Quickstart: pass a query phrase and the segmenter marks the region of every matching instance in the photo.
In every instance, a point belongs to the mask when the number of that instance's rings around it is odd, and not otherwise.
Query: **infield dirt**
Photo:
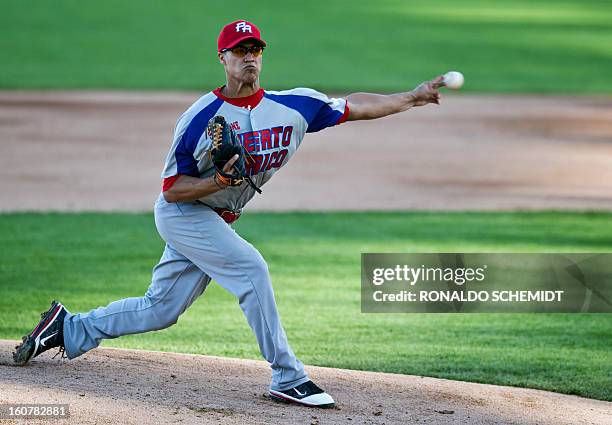
[[[350,122],[318,133],[308,134],[294,158],[264,188],[264,194],[253,199],[246,210],[421,210],[612,209],[612,97],[475,96],[443,95],[442,106],[431,105],[375,121]],[[177,117],[199,96],[193,93],[23,92],[0,92],[0,171],[1,211],[36,210],[150,211],[160,190],[160,176]]]

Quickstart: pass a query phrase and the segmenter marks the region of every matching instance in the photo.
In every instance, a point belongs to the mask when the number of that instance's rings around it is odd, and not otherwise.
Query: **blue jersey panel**
[[[316,98],[307,96],[290,94],[288,95],[278,95],[265,92],[265,97],[299,112],[304,118],[308,124],[307,132],[316,132],[328,127],[336,125],[344,113],[331,108],[328,103]]]
[[[175,150],[175,154],[177,165],[177,173],[187,175],[198,177],[199,173],[196,160],[194,157],[194,152],[199,141],[206,128],[209,121],[217,112],[224,101],[218,98],[199,112],[192,120],[183,134],[180,141]]]

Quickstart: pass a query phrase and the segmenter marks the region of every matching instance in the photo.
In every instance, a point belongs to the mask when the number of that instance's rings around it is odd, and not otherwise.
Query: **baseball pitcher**
[[[14,354],[15,363],[22,365],[46,350],[56,347],[71,360],[96,347],[105,339],[166,328],[176,323],[179,317],[204,291],[213,279],[236,297],[257,340],[263,357],[270,363],[272,374],[269,392],[274,399],[319,407],[334,406],[333,398],[312,382],[288,343],[277,309],[267,264],[256,248],[241,237],[230,225],[240,217],[244,207],[294,154],[307,133],[319,131],[348,121],[374,119],[439,101],[439,89],[444,83],[442,77],[420,84],[412,91],[388,95],[356,93],[343,98],[330,98],[314,89],[302,88],[280,91],[263,90],[259,83],[266,44],[256,26],[251,22],[240,20],[224,26],[218,38],[218,59],[226,74],[225,84],[201,97],[182,114],[176,124],[173,140],[162,173],[162,190],[154,208],[155,222],[159,233],[166,243],[164,253],[153,271],[151,284],[144,296],[124,299],[85,313],[71,314],[61,303],[54,301],[34,330],[24,338]]]

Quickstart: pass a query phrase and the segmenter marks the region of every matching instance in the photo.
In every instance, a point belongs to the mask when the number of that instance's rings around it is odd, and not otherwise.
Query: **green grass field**
[[[236,19],[251,19],[260,26],[269,45],[261,85],[271,89],[305,86],[327,91],[395,91],[411,89],[417,83],[451,69],[462,70],[466,76],[465,90],[483,92],[612,93],[609,77],[612,72],[612,2],[599,0],[507,0],[496,2],[480,0],[422,2],[401,0],[275,1],[234,0],[231,5],[193,0],[174,2],[139,0],[78,1],[68,0],[22,2],[17,0],[3,0],[0,18],[0,88],[56,88],[209,89],[223,84],[224,75],[216,57],[216,38],[222,25]]]
[[[429,314],[361,314],[360,309],[360,252],[608,252],[612,250],[612,213],[400,213],[249,213],[237,223],[238,231],[258,248],[268,260],[284,325],[296,354],[307,364],[432,376],[463,380],[538,388],[612,401],[612,315],[556,314]],[[0,338],[16,339],[30,330],[51,299],[58,297],[73,312],[84,311],[120,298],[145,294],[151,271],[163,249],[150,214],[19,214],[0,214]],[[178,324],[166,330],[105,341],[102,345],[261,359],[256,342],[233,297],[215,284],[180,318]]]

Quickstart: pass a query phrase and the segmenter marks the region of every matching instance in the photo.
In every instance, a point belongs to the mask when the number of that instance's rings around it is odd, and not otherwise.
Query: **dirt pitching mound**
[[[437,424],[609,424],[612,413],[612,403],[535,390],[479,384],[413,376],[345,370],[310,366],[306,368],[313,379],[335,397],[338,406],[333,409],[316,409],[274,402],[266,393],[270,372],[266,362],[195,355],[98,348],[73,361],[53,359],[51,354],[45,352],[25,367],[12,366],[11,352],[17,341],[0,340],[0,403],[68,403],[70,418],[62,420],[37,420],[36,423],[113,424],[169,423],[196,424],[403,424],[414,423]]]

